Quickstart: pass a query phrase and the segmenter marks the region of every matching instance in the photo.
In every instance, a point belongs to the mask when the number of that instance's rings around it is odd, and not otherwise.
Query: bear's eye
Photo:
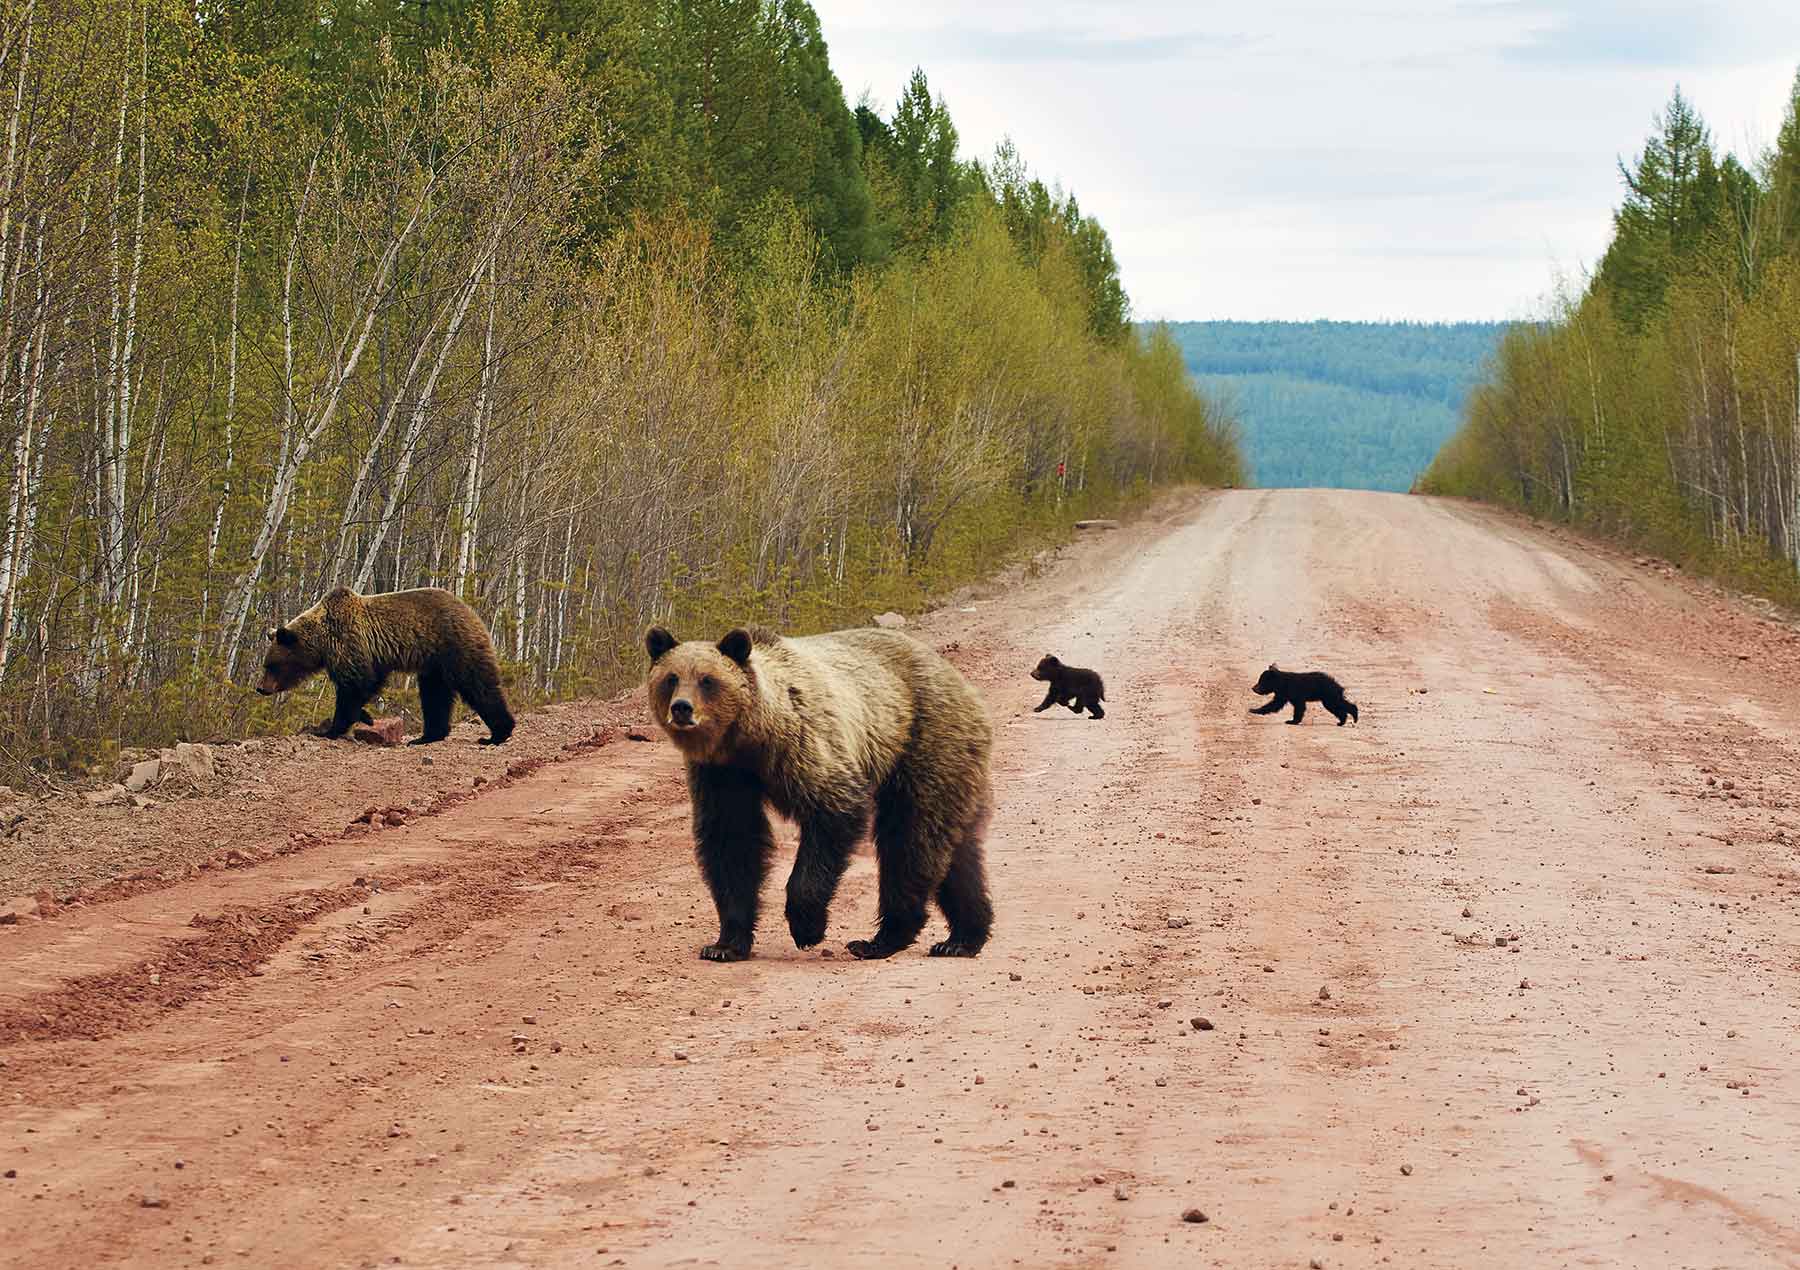
[[[704,675],[701,679],[700,683],[702,691],[710,694],[716,688],[717,684],[713,676],[709,675]]]
[[[673,692],[677,686],[679,681],[678,675],[672,673],[667,675],[664,681],[664,688],[668,691]]]

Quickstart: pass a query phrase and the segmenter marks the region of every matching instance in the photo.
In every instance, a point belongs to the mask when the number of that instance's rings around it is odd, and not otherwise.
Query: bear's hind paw
[[[701,959],[717,962],[735,962],[749,959],[749,950],[715,943],[703,947],[699,953]]]

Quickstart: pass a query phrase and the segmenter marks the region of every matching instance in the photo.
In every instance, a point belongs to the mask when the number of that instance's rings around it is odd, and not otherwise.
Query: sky
[[[1234,0],[1211,3],[1139,0],[1103,4],[1008,0],[814,0],[837,73],[852,102],[866,92],[886,113],[916,65],[948,104],[967,157],[985,157],[1007,136],[1041,178],[1062,183],[1110,232],[1136,316],[1143,319],[1503,320],[1538,315],[1561,278],[1578,281],[1605,248],[1621,187],[1616,162],[1635,158],[1676,85],[1700,108],[1718,146],[1749,161],[1775,141],[1800,63],[1800,0]]]

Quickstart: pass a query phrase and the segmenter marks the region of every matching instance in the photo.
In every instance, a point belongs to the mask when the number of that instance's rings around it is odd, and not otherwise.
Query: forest
[[[1560,293],[1540,320],[1513,327],[1500,342],[1491,374],[1470,394],[1459,429],[1432,462],[1420,489],[1489,500],[1574,523],[1791,602],[1800,598],[1800,203],[1800,81],[1797,75],[1782,127],[1767,151],[1739,157],[1718,148],[1697,106],[1676,89],[1640,153],[1619,165],[1623,191],[1609,244],[1591,275]]]
[[[1242,425],[1247,468],[1256,484],[1272,487],[1335,487],[1403,491],[1409,488],[1456,428],[1463,399],[1482,371],[1505,327],[1493,323],[1266,322],[1176,322],[1170,327],[1190,371],[1209,394],[1230,405]]]
[[[918,603],[1089,513],[1117,508],[1167,482],[1243,480],[1231,418],[1197,392],[1167,331],[1133,327],[1107,231],[1066,191],[1038,181],[1009,144],[979,162],[963,157],[948,105],[916,71],[890,107],[845,101],[816,13],[802,0],[282,0],[0,0],[0,76],[7,119],[0,171],[0,414],[7,432],[0,570],[0,765],[17,781],[96,761],[118,746],[288,728],[321,712],[317,692],[271,704],[245,687],[266,632],[340,583],[365,591],[439,584],[471,601],[494,630],[514,697],[527,701],[612,689],[636,677],[646,623],[702,632],[748,619],[803,630]]]

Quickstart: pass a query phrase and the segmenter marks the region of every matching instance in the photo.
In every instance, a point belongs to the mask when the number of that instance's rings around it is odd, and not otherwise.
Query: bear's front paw
[[[824,939],[827,923],[827,911],[825,907],[809,904],[790,902],[786,910],[786,916],[792,937],[798,948],[807,949],[819,944]]]
[[[952,957],[969,958],[977,956],[982,948],[982,944],[949,939],[933,945],[929,951],[929,955],[935,957]]]
[[[699,954],[702,959],[717,962],[735,962],[749,959],[749,949],[730,945],[715,943],[703,947]]]

